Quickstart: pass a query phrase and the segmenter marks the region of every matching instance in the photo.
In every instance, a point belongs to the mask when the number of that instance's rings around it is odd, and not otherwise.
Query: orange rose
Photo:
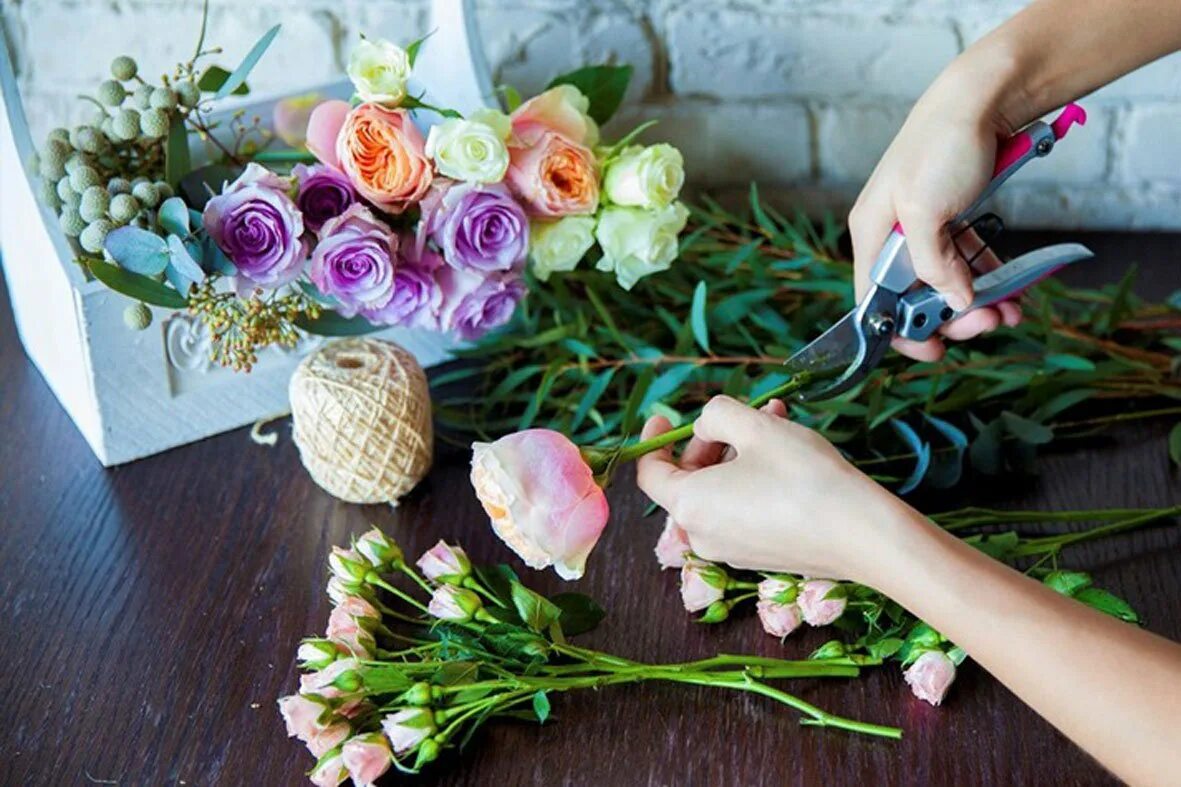
[[[424,138],[412,121],[407,111],[400,109],[389,109],[373,103],[362,103],[350,111],[337,138],[336,151],[341,167],[361,195],[385,211],[398,214],[423,198],[432,181],[432,169],[424,151]]]
[[[513,192],[522,202],[527,211],[533,215],[556,217],[577,214],[591,214],[597,209],[599,198],[599,180],[594,156],[588,148],[573,142],[555,131],[545,131],[529,147],[510,147],[510,165],[506,179]]]

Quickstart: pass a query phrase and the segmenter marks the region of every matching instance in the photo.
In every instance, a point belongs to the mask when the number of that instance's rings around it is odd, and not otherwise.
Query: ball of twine
[[[317,484],[336,497],[352,503],[395,503],[423,478],[432,462],[433,436],[429,390],[424,372],[412,354],[391,342],[358,338],[334,342],[306,357],[294,371],[289,387],[294,439],[303,463]]]

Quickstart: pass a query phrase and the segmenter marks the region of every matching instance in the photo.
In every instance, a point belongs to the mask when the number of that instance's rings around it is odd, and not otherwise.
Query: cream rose
[[[616,158],[609,163],[604,178],[604,190],[609,201],[615,204],[653,209],[666,207],[676,199],[684,182],[683,158],[680,151],[670,145],[662,143],[646,147],[636,146],[628,147]]]
[[[407,81],[412,70],[407,52],[402,48],[386,40],[362,38],[350,53],[347,73],[362,101],[396,106],[405,98]]]
[[[601,213],[596,230],[596,239],[604,252],[596,267],[600,270],[614,272],[621,287],[630,290],[638,280],[648,275],[668,269],[678,253],[678,236],[685,226],[689,213],[681,203],[676,202],[657,210],[615,206],[606,208]]]
[[[503,137],[494,127],[483,122],[455,118],[446,120],[430,129],[425,146],[426,155],[433,160],[439,173],[456,180],[484,184],[497,183],[503,179],[509,165],[509,153]]]
[[[573,271],[594,243],[595,220],[593,216],[569,216],[553,221],[534,220],[530,229],[530,249],[531,269],[540,281],[547,281],[551,273]]]

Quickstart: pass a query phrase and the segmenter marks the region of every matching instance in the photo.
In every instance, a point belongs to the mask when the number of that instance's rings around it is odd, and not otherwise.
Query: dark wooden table
[[[443,454],[427,481],[399,508],[347,506],[318,489],[302,469],[286,428],[277,448],[257,447],[241,430],[112,470],[101,468],[18,345],[6,297],[0,297],[0,750],[0,784],[297,785],[312,761],[299,743],[285,738],[274,700],[297,686],[293,655],[299,638],[322,631],[330,605],[323,593],[326,551],[376,521],[415,555],[441,537],[460,539],[480,562],[506,559],[468,487],[465,454]],[[967,665],[943,708],[933,708],[912,698],[896,668],[880,670],[857,682],[801,683],[792,688],[822,707],[857,718],[900,725],[906,736],[896,743],[798,727],[794,714],[768,701],[709,690],[648,685],[557,698],[554,724],[497,724],[468,752],[428,771],[420,783],[625,785],[636,784],[1106,784],[1111,778],[980,669]],[[658,573],[650,551],[660,523],[641,517],[646,503],[626,473],[612,489],[613,520],[587,577],[575,587],[600,599],[611,615],[586,643],[629,656],[658,660],[696,659],[720,650],[796,657],[825,639],[817,630],[779,644],[748,618],[712,628],[692,624],[680,607],[674,572]],[[1133,425],[1085,449],[1043,457],[1040,476],[1029,482],[980,485],[963,496],[975,502],[1045,509],[1166,505],[1181,500],[1181,481],[1165,460],[1166,422]],[[1154,632],[1181,639],[1181,529],[1173,525],[1074,550],[1068,562],[1093,571],[1101,584],[1131,601]],[[1114,278],[1130,260],[1143,264],[1142,292],[1160,295],[1181,286],[1181,239],[1175,236],[1091,235],[1099,260],[1073,278],[1091,283]],[[549,573],[528,578],[545,591],[562,584]],[[1015,240],[1019,248],[1059,237],[1024,234]]]

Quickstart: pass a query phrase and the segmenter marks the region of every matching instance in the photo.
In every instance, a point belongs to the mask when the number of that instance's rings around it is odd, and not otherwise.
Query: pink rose
[[[343,721],[331,725],[321,730],[317,731],[309,738],[305,742],[310,753],[318,759],[328,752],[340,745],[351,733],[351,728],[348,723]]]
[[[336,787],[347,778],[347,772],[341,756],[338,754],[319,763],[309,775],[310,781],[318,787]]]
[[[357,670],[360,665],[356,658],[344,658],[336,661],[320,671],[302,675],[300,679],[300,693],[317,695],[329,699],[343,697],[353,693],[345,691],[333,684],[342,674]]]
[[[407,708],[386,716],[380,724],[392,744],[394,752],[399,755],[412,751],[436,731],[433,713],[429,708]]]
[[[296,737],[306,742],[326,726],[320,723],[321,718],[330,708],[327,703],[311,698],[300,695],[291,695],[283,697],[278,700],[278,707],[286,726],[288,737]]]
[[[342,759],[355,785],[368,785],[374,782],[390,768],[391,760],[390,746],[383,734],[375,732],[355,737],[346,742],[342,748]]]
[[[376,569],[383,570],[401,563],[404,558],[401,548],[377,527],[373,527],[355,541],[355,550],[366,558]]]
[[[942,651],[930,650],[923,653],[904,672],[904,677],[916,697],[936,706],[940,705],[955,678],[956,670],[954,662]]]
[[[587,558],[601,536],[609,515],[607,500],[576,445],[563,435],[551,430],[533,429],[508,435],[492,443],[473,443],[471,481],[497,535],[532,568],[541,569],[552,565],[563,579],[576,579],[582,576]]]
[[[588,116],[589,100],[573,85],[558,85],[521,104],[510,116],[511,127],[515,145],[532,146],[545,131],[553,131],[580,145],[592,147],[599,142],[599,133],[595,121]]]
[[[793,603],[797,597],[798,586],[796,582],[778,577],[769,577],[759,582],[757,589],[759,600],[766,600],[781,604]]]
[[[764,629],[770,635],[782,638],[790,634],[802,624],[802,618],[798,604],[782,604],[769,600],[759,600],[757,604],[757,612]]]
[[[811,579],[803,582],[799,590],[797,601],[805,621],[812,626],[822,626],[831,624],[844,613],[847,603],[847,599],[843,597],[833,598],[826,598],[827,594],[837,586],[836,582],[825,579]]]
[[[687,554],[692,551],[686,532],[670,516],[666,518],[664,528],[655,547],[655,554],[662,569],[680,568],[684,566]]]
[[[428,605],[428,613],[434,617],[443,620],[457,622],[465,622],[471,620],[482,607],[482,603],[478,595],[469,590],[450,585],[441,585],[434,591]]]
[[[529,147],[510,147],[510,166],[506,176],[506,181],[514,195],[518,197],[528,213],[535,216],[550,217],[594,213],[599,203],[599,179],[594,156],[590,149],[574,142],[557,132],[546,131]]]
[[[450,583],[459,583],[471,573],[471,562],[462,547],[450,545],[441,540],[436,545],[423,554],[416,564],[420,568],[427,579],[437,582]]]
[[[425,140],[406,109],[390,109],[374,103],[362,103],[350,111],[336,139],[336,154],[339,160],[339,168],[346,173],[359,193],[379,208],[390,213],[399,214],[422,199],[431,185],[433,174],[431,164],[424,151]]]
[[[320,93],[308,93],[301,95],[293,96],[280,100],[274,105],[272,115],[272,124],[276,134],[291,148],[305,147],[311,112],[322,103]]]
[[[681,595],[685,609],[690,612],[696,612],[706,608],[715,602],[723,599],[727,578],[725,571],[713,564],[693,558],[688,558],[681,569]]]
[[[341,100],[328,100],[317,105],[309,117],[306,133],[306,145],[309,151],[324,164],[340,169],[340,162],[336,152],[336,146],[339,133],[351,109],[349,103]]]

